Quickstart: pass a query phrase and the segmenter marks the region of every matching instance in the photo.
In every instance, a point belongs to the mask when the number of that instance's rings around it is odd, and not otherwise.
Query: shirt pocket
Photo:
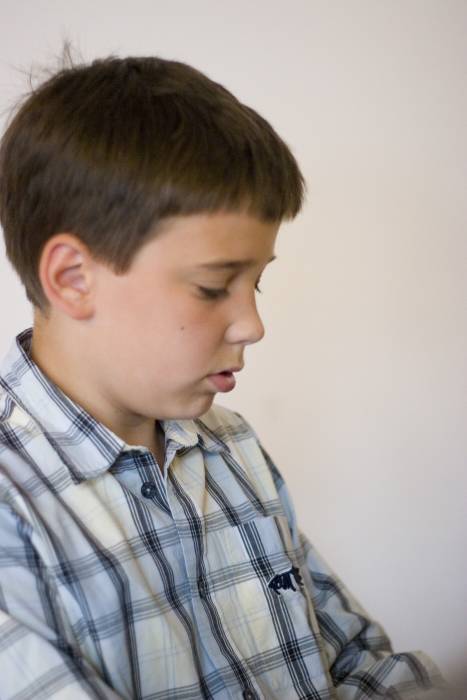
[[[206,532],[206,545],[207,560],[211,562],[208,574],[208,583],[211,594],[223,624],[240,655],[252,668],[255,673],[270,672],[272,667],[278,670],[282,665],[280,657],[289,655],[289,649],[294,649],[295,656],[302,663],[304,657],[317,649],[309,622],[308,601],[304,591],[297,553],[293,550],[287,519],[282,515],[252,517],[235,526],[229,525],[212,533]],[[288,682],[282,673],[282,681],[278,678],[279,685]],[[214,569],[212,561],[218,564]]]

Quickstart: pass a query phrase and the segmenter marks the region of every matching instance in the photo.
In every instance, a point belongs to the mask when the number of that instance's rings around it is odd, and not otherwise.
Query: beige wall
[[[464,660],[467,648],[466,424],[467,94],[467,3],[461,0],[235,1],[157,2],[103,0],[72,2],[2,0],[0,39],[0,111],[27,86],[23,75],[14,68],[29,68],[33,60],[46,63],[59,52],[61,36],[68,35],[89,59],[105,53],[152,53],[193,63],[265,115],[293,148],[309,184],[308,204],[299,219],[283,227],[277,246],[278,260],[265,272],[259,304],[268,330],[264,341],[246,352],[247,366],[234,393],[217,400],[243,413],[253,425],[289,482],[302,527],[370,612],[384,623],[398,650],[422,648],[432,655],[448,675]],[[0,352],[3,357],[14,334],[31,324],[31,314],[21,288],[4,257],[0,255]]]

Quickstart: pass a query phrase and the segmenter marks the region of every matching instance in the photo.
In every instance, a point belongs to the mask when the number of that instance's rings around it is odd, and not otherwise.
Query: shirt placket
[[[167,492],[170,508],[174,517],[179,535],[192,595],[192,607],[200,648],[200,654],[208,676],[213,668],[214,675],[222,673],[225,689],[224,693],[216,693],[216,697],[258,699],[263,697],[237,650],[223,622],[223,611],[218,609],[210,588],[209,569],[206,558],[205,516],[202,509],[205,498],[204,475],[205,466],[202,450],[196,447],[191,453],[189,459],[185,458],[185,464],[174,463],[168,477],[168,485]]]

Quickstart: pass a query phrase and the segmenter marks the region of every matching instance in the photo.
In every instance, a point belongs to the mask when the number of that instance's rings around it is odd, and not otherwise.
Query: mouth
[[[208,378],[217,391],[224,392],[228,392],[234,389],[236,384],[236,380],[233,372],[241,370],[233,368],[232,370],[226,370],[213,374],[209,375]]]

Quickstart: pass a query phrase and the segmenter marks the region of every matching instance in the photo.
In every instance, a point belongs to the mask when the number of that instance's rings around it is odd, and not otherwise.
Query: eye
[[[204,298],[214,300],[212,299],[217,299],[228,296],[228,290],[223,288],[219,289],[214,288],[198,287],[199,290],[204,297]],[[255,290],[260,293],[263,291],[259,288],[259,280],[255,286]]]
[[[227,295],[228,291],[225,289],[217,289],[201,287],[198,287],[199,290],[206,299],[217,299]]]

